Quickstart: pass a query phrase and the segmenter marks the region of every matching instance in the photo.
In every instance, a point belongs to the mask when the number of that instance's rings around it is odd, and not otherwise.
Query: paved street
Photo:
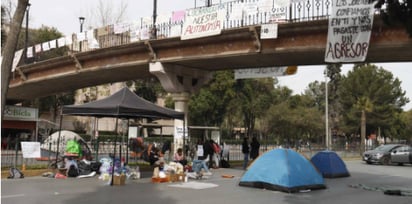
[[[347,161],[346,164],[351,175],[350,177],[333,179],[326,179],[327,189],[291,194],[254,188],[240,187],[238,183],[243,171],[239,169],[216,169],[210,178],[202,180],[191,180],[187,183],[167,183],[155,184],[150,182],[150,173],[143,174],[143,178],[139,180],[128,180],[124,186],[108,186],[106,181],[99,180],[97,177],[80,179],[75,178],[62,180],[39,177],[34,177],[14,180],[2,179],[1,184],[1,204],[18,204],[22,203],[39,204],[49,203],[56,204],[65,204],[80,203],[93,204],[116,203],[152,203],[175,204],[229,203],[243,204],[260,203],[287,203],[291,204],[310,203],[316,204],[323,203],[343,204],[352,203],[372,203],[377,204],[381,203],[412,204],[412,196],[403,196],[385,195],[381,189],[402,189],[412,193],[412,165],[396,166],[367,165],[360,161]],[[233,178],[222,178],[221,174],[230,174],[236,176]]]

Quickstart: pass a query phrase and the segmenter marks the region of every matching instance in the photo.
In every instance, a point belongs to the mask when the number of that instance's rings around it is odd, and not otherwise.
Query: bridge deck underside
[[[70,55],[20,67],[11,80],[8,95],[8,100],[26,100],[61,92],[108,83],[154,77],[149,71],[149,63],[157,61],[178,65],[190,68],[211,71],[247,68],[253,68],[292,65],[318,65],[325,64],[324,59],[327,36],[327,20],[321,21],[284,24],[279,25],[278,39],[259,39],[260,26],[255,26],[226,30],[220,35],[211,37],[182,41],[178,38],[171,38],[134,43],[80,53],[75,53]],[[399,62],[412,61],[412,40],[402,27],[387,27],[380,21],[375,21],[366,62]]]

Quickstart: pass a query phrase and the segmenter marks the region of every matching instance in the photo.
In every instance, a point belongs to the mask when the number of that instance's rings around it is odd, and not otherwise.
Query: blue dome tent
[[[321,151],[317,153],[311,158],[311,161],[316,168],[320,171],[324,178],[329,178],[346,177],[350,176],[345,164],[339,156],[335,152],[331,151]]]
[[[326,188],[323,177],[316,169],[309,160],[293,150],[289,149],[276,149],[269,151],[257,158],[244,174],[240,180],[239,185],[243,186],[261,188],[286,192],[290,193],[297,192],[301,190],[309,190],[322,189]]]

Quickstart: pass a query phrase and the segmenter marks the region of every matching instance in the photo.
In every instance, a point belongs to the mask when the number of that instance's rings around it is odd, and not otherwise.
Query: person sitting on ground
[[[205,160],[196,159],[192,161],[192,169],[194,174],[190,174],[189,172],[188,176],[192,178],[198,178],[203,176],[204,175],[208,176],[212,175],[211,171],[210,171],[206,162],[206,160]]]
[[[176,153],[174,155],[174,161],[177,162],[178,162],[184,166],[187,165],[187,160],[186,160],[184,155],[183,154],[183,150],[182,148],[178,148]]]
[[[79,170],[76,160],[71,157],[67,157],[65,168],[66,168],[66,176],[69,177],[75,177],[79,176]]]
[[[166,176],[166,172],[168,168],[168,167],[163,157],[160,157],[154,164],[155,166],[153,172],[153,176],[151,177],[165,178]]]

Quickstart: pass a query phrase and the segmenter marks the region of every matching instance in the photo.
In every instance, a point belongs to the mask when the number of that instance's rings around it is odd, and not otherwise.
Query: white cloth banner
[[[197,151],[196,155],[199,157],[203,157],[204,155],[203,145],[197,145]]]
[[[77,38],[77,41],[80,42],[86,40],[86,33],[84,32],[80,32],[82,33],[78,33],[76,34]]]
[[[148,28],[142,28],[140,31],[140,40],[146,40],[150,39],[150,32]]]
[[[253,16],[251,15],[256,15],[258,12],[258,4],[254,3],[256,2],[252,2],[250,3],[245,3],[243,9],[244,13],[247,17],[249,15]]]
[[[42,51],[42,45],[40,44],[36,44],[35,47],[35,52],[38,53]]]
[[[176,37],[181,36],[182,30],[182,26],[179,24],[175,25],[172,25],[171,27],[170,36],[168,37]]]
[[[341,0],[333,0],[332,5],[332,12],[329,20],[328,35],[325,53],[325,62],[360,62],[365,61],[367,55],[373,23],[374,11],[374,3],[369,4],[367,0],[354,1],[349,4]]]
[[[143,17],[142,20],[142,24],[141,22],[142,26],[151,26],[153,22],[152,17]]]
[[[41,157],[40,142],[21,142],[21,146],[23,158],[37,158]]]
[[[27,50],[27,56],[28,58],[32,58],[34,56],[33,53],[33,47],[31,46],[32,47],[28,47]]]
[[[264,67],[266,68],[262,68],[242,69],[236,69],[235,72],[235,79],[257,78],[264,78],[269,77],[282,76],[287,75],[287,67]]]
[[[278,35],[278,24],[265,24],[261,25],[261,39],[276,39]]]
[[[113,29],[115,34],[118,34],[123,33],[129,31],[130,25],[130,23],[118,23],[116,24],[115,24]]]
[[[140,30],[132,30],[129,35],[130,35],[130,42],[136,42],[140,40]]]
[[[273,2],[274,4],[273,0],[259,0],[261,1],[257,2],[259,10],[259,12],[270,12],[272,10]]]
[[[44,42],[43,44],[42,42],[43,51],[47,51],[50,50],[49,42]]]
[[[17,66],[20,61],[21,57],[23,53],[23,49],[19,49],[21,50],[16,51],[14,56],[13,61],[11,72],[14,72]]]
[[[186,126],[185,131],[183,131],[183,126],[176,126],[175,128],[174,137],[177,138],[183,138],[183,134],[184,132],[185,137],[188,137],[188,130]]]
[[[232,4],[232,9],[230,13],[229,11],[229,20],[241,20],[243,17],[243,9],[244,3],[238,2]]]
[[[57,40],[58,47],[61,47],[66,46],[66,37],[62,37],[58,39]]]
[[[56,47],[56,40],[53,40],[49,41],[50,50],[51,49],[57,48]]]
[[[94,39],[95,38],[94,35],[94,30],[89,30],[87,31],[86,32],[86,40]]]
[[[223,24],[225,17],[226,11],[224,7],[218,6],[210,6],[212,7],[207,7],[192,9],[187,10],[185,20],[182,31],[181,40],[184,40],[204,37],[216,35],[220,34],[223,28]]]
[[[156,23],[157,25],[166,23],[166,24],[170,22],[171,21],[172,13],[167,13],[169,14],[159,14],[156,18]]]
[[[67,36],[65,39],[65,44],[68,46],[73,44],[73,40],[72,36]]]

